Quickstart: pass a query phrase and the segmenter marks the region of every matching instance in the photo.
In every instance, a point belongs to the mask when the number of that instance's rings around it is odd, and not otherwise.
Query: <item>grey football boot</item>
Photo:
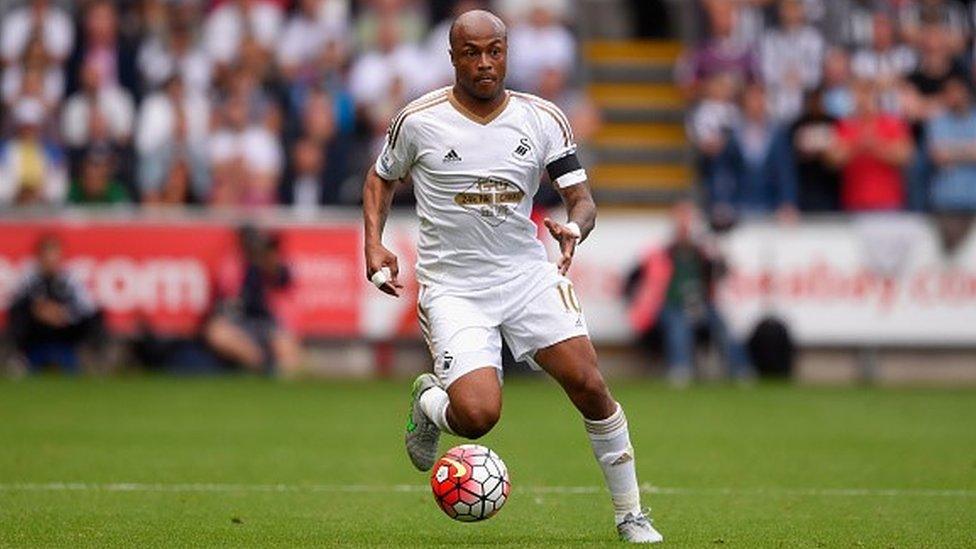
[[[406,426],[405,443],[408,456],[415,467],[421,471],[429,471],[432,467],[436,460],[440,435],[440,429],[431,419],[427,417],[420,405],[420,396],[429,389],[439,385],[437,378],[431,373],[424,373],[417,377],[412,386],[411,399],[411,407]]]
[[[623,521],[617,525],[618,534],[621,540],[630,543],[658,543],[663,542],[664,538],[653,526],[645,511],[639,514],[629,513],[625,516]]]

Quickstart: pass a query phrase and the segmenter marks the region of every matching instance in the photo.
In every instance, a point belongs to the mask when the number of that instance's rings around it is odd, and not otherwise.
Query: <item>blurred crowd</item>
[[[973,92],[976,14],[976,2],[955,0],[701,0],[701,40],[685,54],[677,69],[677,80],[694,107],[688,112],[687,129],[698,159],[698,171],[712,225],[725,227],[744,217],[773,215],[787,222],[802,212],[934,211],[947,220],[976,211],[976,115]]]
[[[85,1],[27,0],[0,3],[0,208],[36,205],[141,203],[149,206],[189,204],[255,207],[284,203],[309,212],[324,204],[359,203],[362,171],[375,154],[394,112],[426,91],[452,82],[447,36],[451,15],[479,7],[492,7],[510,24],[509,87],[542,95],[572,112],[579,99],[573,87],[577,43],[565,24],[572,4],[566,0],[500,0],[488,5],[476,1],[362,0],[91,0]]]

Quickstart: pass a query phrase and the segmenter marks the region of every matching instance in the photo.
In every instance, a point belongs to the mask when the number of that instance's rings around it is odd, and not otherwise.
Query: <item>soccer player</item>
[[[507,36],[503,22],[490,12],[475,10],[460,15],[450,30],[450,55],[455,71],[455,85],[426,94],[403,109],[391,123],[383,151],[367,175],[364,186],[365,255],[368,278],[383,291],[397,298],[401,293],[396,256],[382,245],[382,235],[396,184],[410,174],[414,187],[420,224],[417,275],[420,286],[418,308],[420,325],[434,360],[434,374],[424,373],[413,383],[412,408],[405,438],[408,455],[417,469],[427,471],[434,465],[441,431],[475,440],[489,432],[499,419],[501,408],[501,344],[504,337],[516,359],[529,361],[556,379],[583,416],[584,425],[612,496],[618,533],[625,541],[649,543],[663,541],[642,508],[626,417],[603,381],[577,296],[566,275],[578,243],[584,240],[594,227],[597,212],[575,149],[571,127],[558,107],[534,96],[505,90]],[[569,213],[566,224],[546,219],[544,224],[559,244],[562,253],[557,265],[550,264],[529,215],[543,169],[559,190]]]

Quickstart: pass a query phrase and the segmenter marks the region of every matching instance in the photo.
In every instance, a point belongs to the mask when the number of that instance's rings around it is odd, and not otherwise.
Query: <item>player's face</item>
[[[495,98],[502,92],[507,69],[507,41],[502,37],[495,36],[487,39],[465,39],[452,49],[452,61],[455,68],[457,82],[471,95],[479,99],[488,100]]]

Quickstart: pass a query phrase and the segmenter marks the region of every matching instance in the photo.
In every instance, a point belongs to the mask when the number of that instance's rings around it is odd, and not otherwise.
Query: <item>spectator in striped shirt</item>
[[[762,75],[767,87],[772,113],[777,120],[788,123],[797,119],[802,111],[804,94],[818,86],[821,80],[825,42],[819,30],[807,24],[803,2],[799,0],[780,0],[778,6],[778,26],[766,32],[763,38],[760,52]]]

